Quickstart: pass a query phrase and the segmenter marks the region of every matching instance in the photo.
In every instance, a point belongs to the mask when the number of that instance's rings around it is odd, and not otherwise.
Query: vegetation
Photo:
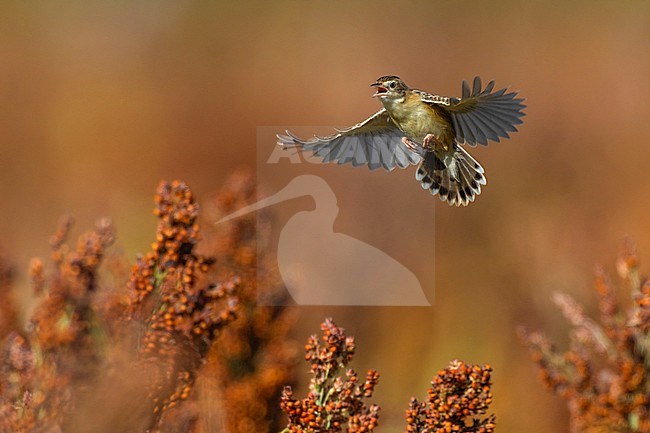
[[[321,325],[322,334],[311,336],[304,348],[311,377],[306,397],[298,398],[294,389],[298,381],[297,346],[290,334],[296,317],[278,277],[256,244],[265,235],[251,215],[218,226],[210,239],[200,240],[199,206],[187,184],[162,181],[155,196],[157,227],[151,251],[138,258],[129,271],[125,259],[109,252],[116,236],[110,220],[103,219],[72,246],[68,240],[73,222],[65,218],[51,240],[52,254],[51,266],[36,258],[31,264],[31,284],[37,301],[26,326],[22,325],[11,289],[13,272],[7,252],[0,254],[0,432],[126,432],[369,433],[379,430],[380,406],[371,402],[380,374],[370,369],[363,378],[349,366],[356,352],[356,341],[329,317]],[[542,333],[520,330],[520,337],[530,349],[545,384],[568,402],[572,432],[641,432],[650,430],[650,282],[638,273],[638,259],[632,244],[627,242],[617,265],[624,287],[633,294],[629,303],[618,300],[619,292],[602,271],[598,271],[595,285],[601,314],[600,323],[588,318],[574,300],[560,293],[553,298],[572,326],[570,350],[559,352]],[[406,433],[490,433],[496,430],[495,416],[489,412],[492,401],[492,368],[488,365],[470,365],[456,359],[434,377],[424,402],[412,398],[406,409]],[[213,220],[255,201],[255,180],[245,172],[236,172],[211,202]]]

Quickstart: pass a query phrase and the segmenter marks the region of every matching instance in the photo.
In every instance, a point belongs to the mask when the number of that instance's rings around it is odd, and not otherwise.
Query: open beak
[[[377,88],[376,92],[371,96],[373,97],[377,97],[388,92],[388,90],[379,83],[375,83],[371,84],[371,87],[375,87]]]

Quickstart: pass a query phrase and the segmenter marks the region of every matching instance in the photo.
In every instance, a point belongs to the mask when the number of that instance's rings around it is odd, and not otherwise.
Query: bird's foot
[[[401,141],[408,149],[414,152],[418,153],[418,149],[419,147],[418,143],[415,142],[407,137],[402,137]]]
[[[448,150],[446,146],[433,134],[427,134],[423,140],[423,142],[422,146],[427,150],[432,151],[435,149],[439,149],[441,148],[446,151]]]

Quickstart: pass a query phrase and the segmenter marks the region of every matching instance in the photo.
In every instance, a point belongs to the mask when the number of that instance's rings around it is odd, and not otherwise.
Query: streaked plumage
[[[451,205],[468,205],[481,191],[481,186],[486,184],[483,167],[460,146],[464,144],[474,146],[509,137],[509,133],[516,132],[516,125],[523,123],[523,99],[516,98],[517,92],[508,92],[504,89],[493,92],[494,81],[490,81],[482,91],[480,78],[475,76],[471,90],[467,82],[463,80],[461,98],[439,96],[410,88],[397,76],[382,76],[372,86],[378,89],[374,96],[379,97],[384,107],[372,116],[357,125],[341,130],[329,137],[314,137],[305,141],[288,132],[278,135],[278,144],[286,148],[298,148],[304,151],[310,151],[324,162],[350,163],[354,166],[366,165],[372,170],[381,167],[390,171],[396,167],[405,168],[411,165],[419,164],[416,177],[423,187]]]

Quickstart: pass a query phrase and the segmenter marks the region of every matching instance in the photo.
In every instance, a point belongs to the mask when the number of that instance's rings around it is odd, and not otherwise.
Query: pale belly
[[[413,140],[422,143],[422,141],[427,134],[433,134],[444,143],[449,145],[453,143],[453,133],[448,123],[437,113],[433,109],[426,105],[418,105],[407,110],[404,106],[392,107],[393,109],[389,111],[393,120],[402,131]]]

